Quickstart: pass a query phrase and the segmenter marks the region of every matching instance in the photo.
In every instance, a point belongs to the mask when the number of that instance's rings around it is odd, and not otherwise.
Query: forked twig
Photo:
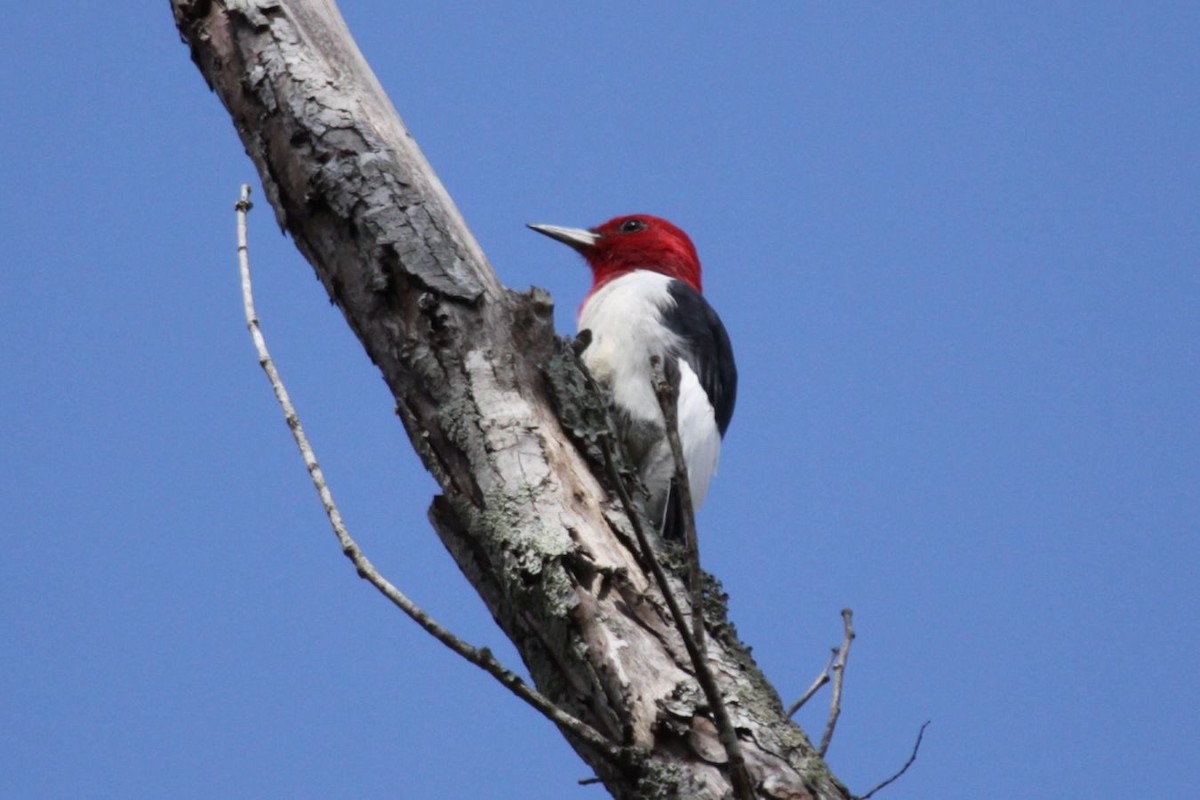
[[[818,751],[819,755],[823,757],[828,750],[840,712],[842,689],[850,646],[855,637],[852,621],[852,610],[846,607],[841,613],[844,625],[844,638],[836,659],[831,668],[833,675],[833,686],[830,712]]]
[[[422,628],[453,651],[490,674],[505,687],[561,728],[615,762],[624,762],[624,750],[591,726],[560,708],[517,675],[500,664],[488,649],[472,646],[443,627],[378,572],[348,532],[285,387],[268,352],[254,306],[248,252],[246,215],[251,208],[249,185],[242,185],[240,198],[235,206],[237,213],[237,247],[246,322],[257,352],[259,361],[271,384],[329,521],[345,555],[354,565],[359,576],[367,581]]]
[[[798,700],[789,707],[786,712],[786,716],[790,718],[795,715],[804,704],[823,686],[831,680],[830,675],[830,671],[833,665],[838,652],[838,648],[833,648],[823,670]]]

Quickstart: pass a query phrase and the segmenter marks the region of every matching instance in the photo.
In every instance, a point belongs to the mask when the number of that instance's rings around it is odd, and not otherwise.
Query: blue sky
[[[917,765],[884,798],[1189,797],[1200,782],[1198,529],[1200,525],[1200,11],[1186,3],[814,4],[406,4],[361,1],[344,9],[363,50],[507,286],[548,288],[565,332],[588,281],[577,257],[524,229],[526,221],[588,226],[623,212],[668,216],[692,234],[705,266],[705,289],[730,329],[742,372],[738,407],[700,525],[705,565],[725,582],[740,632],[787,701],[803,691],[840,637],[839,608],[853,607],[858,631],[830,764],[861,793],[903,764],[921,722],[932,719]],[[0,299],[0,506],[0,795],[7,797],[599,797],[603,790],[574,784],[589,773],[548,723],[408,623],[357,578],[338,553],[240,321],[232,203],[254,169],[159,3],[64,7],[9,17],[1,34],[0,227],[10,277]],[[251,216],[251,244],[263,327],[354,533],[384,573],[462,635],[517,660],[423,518],[434,486],[410,450],[383,384],[262,202]],[[802,719],[819,736],[827,694]]]

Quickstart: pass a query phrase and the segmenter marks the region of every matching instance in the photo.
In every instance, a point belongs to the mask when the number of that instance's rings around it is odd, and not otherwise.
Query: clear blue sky
[[[579,259],[522,227],[528,221],[587,226],[626,211],[663,214],[693,234],[706,269],[706,289],[732,334],[741,368],[739,405],[701,524],[705,564],[726,583],[736,624],[787,701],[809,684],[840,635],[839,608],[853,607],[858,629],[831,766],[858,793],[899,768],[922,721],[933,720],[917,765],[882,797],[916,799],[1190,797],[1200,783],[1200,542],[1200,10],[1187,3],[839,4],[466,4],[366,2],[345,3],[351,30],[508,286],[550,289],[565,332],[588,281]],[[0,38],[0,224],[7,281],[0,299],[0,797],[601,798],[601,788],[575,786],[588,772],[548,723],[420,632],[353,575],[331,536],[241,326],[231,205],[254,171],[217,99],[206,89],[160,2],[68,6],[7,16]],[[389,393],[262,202],[250,219],[263,326],[354,532],[390,578],[467,638],[517,660],[423,518],[433,490],[392,414]],[[819,730],[827,694],[803,721]]]

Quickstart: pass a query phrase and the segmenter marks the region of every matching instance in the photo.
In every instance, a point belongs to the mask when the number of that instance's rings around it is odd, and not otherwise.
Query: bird
[[[683,520],[678,492],[674,490],[676,466],[666,434],[663,415],[652,382],[651,356],[676,364],[679,374],[678,427],[695,512],[702,505],[717,467],[722,441],[732,419],[736,399],[737,371],[731,343],[722,321],[702,293],[701,267],[695,246],[685,232],[667,220],[647,214],[622,215],[589,229],[530,223],[529,228],[576,249],[592,270],[592,286],[577,310],[578,331],[590,331],[590,340],[580,357],[590,373],[611,397],[617,431],[649,497],[646,513],[665,539],[683,541]]]

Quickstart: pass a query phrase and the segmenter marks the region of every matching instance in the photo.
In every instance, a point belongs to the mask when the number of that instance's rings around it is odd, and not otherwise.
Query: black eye
[[[646,225],[644,221],[640,219],[633,218],[625,221],[619,226],[619,230],[623,233],[630,233],[640,231],[645,229]]]

